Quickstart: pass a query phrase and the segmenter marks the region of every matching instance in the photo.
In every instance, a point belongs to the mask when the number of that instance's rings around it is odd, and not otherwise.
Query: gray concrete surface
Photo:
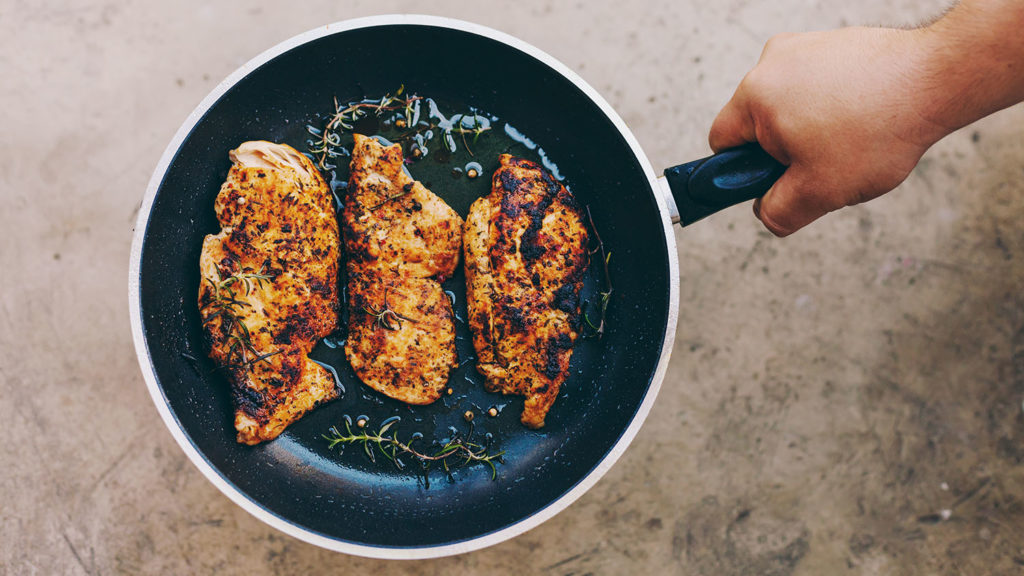
[[[666,385],[643,431],[614,470],[572,508],[524,536],[484,551],[435,561],[384,563],[327,552],[275,532],[230,503],[191,466],[166,431],[144,388],[129,337],[125,283],[134,215],[156,160],[184,117],[219,80],[251,56],[297,32],[347,17],[402,10],[467,18],[523,37],[574,67],[618,108],[659,168],[704,154],[709,123],[772,34],[861,23],[911,23],[938,11],[943,0],[651,2],[201,2],[6,2],[0,8],[0,117],[4,131],[0,148],[0,389],[0,574],[504,574],[1024,574],[1024,224],[1024,108],[1010,108],[937,144],[898,192],[832,216],[790,239],[771,239],[743,206],[676,233],[682,266],[681,321]]]

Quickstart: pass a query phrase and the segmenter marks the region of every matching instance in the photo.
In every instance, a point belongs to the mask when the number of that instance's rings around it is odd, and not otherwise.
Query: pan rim
[[[261,53],[230,74],[213,89],[187,117],[165,149],[150,179],[135,223],[129,270],[129,307],[132,335],[138,362],[151,397],[166,427],[189,459],[213,485],[233,502],[267,525],[305,542],[330,550],[358,556],[381,559],[426,559],[461,554],[491,546],[515,537],[545,522],[566,508],[590,489],[613,466],[635,437],[653,405],[665,376],[678,322],[679,268],[674,232],[666,199],[660,194],[656,176],[648,158],[623,120],[596,90],[571,69],[547,53],[516,37],[482,25],[446,17],[406,14],[388,14],[352,19],[328,24],[294,36]],[[494,40],[532,56],[574,84],[594,103],[623,136],[645,174],[661,218],[668,257],[669,277],[669,301],[665,333],[658,362],[644,398],[626,428],[598,464],[569,490],[543,508],[501,529],[464,540],[442,545],[403,547],[374,546],[329,537],[276,514],[242,491],[210,463],[192,442],[173,412],[156,375],[143,330],[140,283],[142,248],[156,194],[171,163],[184,141],[211,107],[231,88],[261,65],[294,48],[326,36],[351,30],[388,25],[430,26],[462,31]]]

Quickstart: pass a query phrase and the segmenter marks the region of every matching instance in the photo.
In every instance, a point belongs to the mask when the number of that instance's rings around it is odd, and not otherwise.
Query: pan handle
[[[755,142],[738,147],[729,149],[714,155],[666,169],[664,173],[679,212],[681,225],[686,226],[720,210],[748,200],[759,198],[764,195],[785,171],[786,167],[767,153]]]

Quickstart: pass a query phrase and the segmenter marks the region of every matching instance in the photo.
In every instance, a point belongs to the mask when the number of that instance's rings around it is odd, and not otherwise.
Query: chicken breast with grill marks
[[[469,325],[473,332],[479,372],[485,376],[488,391],[526,396],[521,422],[531,428],[541,428],[567,376],[573,347],[580,330],[580,293],[588,260],[588,235],[581,211],[568,190],[534,162],[502,154],[499,167],[493,177],[491,194],[474,202],[466,222],[464,237]]]
[[[342,214],[342,225],[347,258],[349,329],[345,350],[352,367],[364,383],[388,396],[410,404],[430,404],[439,398],[446,387],[450,372],[457,365],[453,305],[439,284],[455,272],[461,250],[462,220],[456,212],[404,170],[402,150],[399,145],[383,146],[375,139],[356,134],[352,155],[350,180]]]
[[[340,389],[331,372],[306,357],[318,340],[336,329],[338,306],[337,281],[340,238],[332,196],[323,178],[308,159],[289,146],[262,141],[245,142],[229,154],[233,164],[214,204],[222,231],[205,237],[200,258],[199,308],[210,357],[226,372],[232,388],[238,443],[255,444],[272,439],[314,407],[339,396]]]

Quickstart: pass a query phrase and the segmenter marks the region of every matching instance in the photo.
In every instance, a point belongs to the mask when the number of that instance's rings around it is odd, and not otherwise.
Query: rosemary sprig
[[[376,453],[381,454],[400,470],[405,467],[399,456],[407,455],[419,461],[426,475],[433,464],[440,463],[446,473],[451,477],[451,468],[477,463],[484,463],[490,468],[492,481],[496,479],[496,469],[495,462],[503,463],[504,450],[492,454],[488,447],[471,441],[472,428],[465,439],[456,434],[442,444],[437,442],[429,452],[420,451],[413,446],[418,437],[413,435],[408,442],[399,441],[397,430],[388,435],[397,420],[388,421],[376,432],[371,433],[365,432],[354,433],[348,420],[345,420],[345,433],[340,432],[337,427],[331,427],[329,435],[322,435],[332,449],[339,445],[359,444],[372,462],[376,462]]]
[[[326,161],[339,155],[334,149],[341,145],[341,135],[344,130],[352,130],[355,122],[371,111],[377,116],[381,116],[385,111],[403,110],[408,122],[412,122],[414,116],[418,116],[418,107],[414,103],[422,98],[414,95],[400,98],[404,91],[404,84],[396,90],[394,95],[386,94],[379,100],[365,100],[349,103],[343,107],[335,96],[334,101],[335,110],[323,129],[316,129],[311,127],[307,130],[318,139],[310,146],[310,152],[318,157],[318,167],[323,170],[327,170]]]
[[[215,300],[220,299],[222,290],[227,291],[231,298],[234,298],[233,286],[239,283],[243,284],[245,296],[249,296],[253,288],[254,283],[262,288],[263,282],[273,280],[273,277],[264,273],[265,269],[265,264],[256,273],[240,273],[229,276],[216,283],[210,281],[214,288],[215,294],[214,296]]]
[[[604,283],[607,289],[599,292],[600,298],[596,307],[599,314],[599,322],[595,325],[590,318],[588,313],[584,312],[584,320],[594,332],[590,336],[600,339],[604,334],[606,326],[606,313],[610,298],[614,290],[610,278],[609,265],[611,253],[606,251],[602,240],[594,224],[590,209],[588,204],[586,211],[591,230],[596,238],[597,246],[588,252],[592,256],[599,253],[603,267],[604,279]]]
[[[251,306],[248,302],[239,299],[237,290],[240,285],[247,298],[256,285],[262,287],[264,282],[272,280],[272,276],[264,274],[265,266],[256,272],[244,272],[221,278],[218,272],[218,282],[206,278],[211,287],[211,300],[204,306],[204,310],[213,307],[215,311],[203,320],[204,326],[219,318],[221,322],[221,333],[226,334],[225,339],[229,344],[224,367],[246,367],[269,358],[281,352],[280,350],[260,355],[253,345],[248,328],[239,316],[242,308]],[[249,359],[250,354],[254,355],[253,359]]]
[[[364,307],[364,312],[370,316],[375,318],[375,324],[384,329],[394,331],[400,329],[403,320],[415,323],[415,320],[399,314],[390,308],[387,299],[387,290],[385,287],[383,297],[383,306],[380,308],[375,307],[371,304]]]

